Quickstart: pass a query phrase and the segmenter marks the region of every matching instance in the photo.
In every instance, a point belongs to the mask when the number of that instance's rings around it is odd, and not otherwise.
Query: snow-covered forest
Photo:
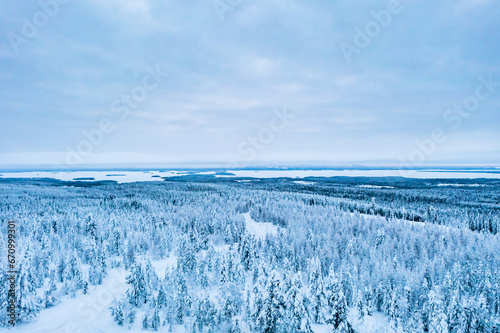
[[[50,328],[54,332],[91,332],[92,323],[103,331],[240,332],[500,332],[500,184],[495,180],[475,180],[473,185],[463,181],[418,181],[395,179],[310,179],[298,183],[289,179],[249,180],[188,179],[125,184],[40,181],[12,181],[0,183],[0,249],[7,249],[7,222],[14,220],[17,225],[17,331],[38,331],[44,313],[63,314],[66,304],[81,304],[97,295],[101,286],[117,281],[108,291],[113,295],[99,315],[85,317],[83,307],[76,318],[64,318],[70,326]],[[2,250],[0,277],[1,326],[7,327],[7,261]],[[95,318],[109,318],[101,323]]]

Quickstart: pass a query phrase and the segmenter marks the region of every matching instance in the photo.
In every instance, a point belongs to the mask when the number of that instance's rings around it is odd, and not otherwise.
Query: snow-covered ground
[[[51,308],[43,310],[36,319],[27,324],[22,324],[10,329],[0,328],[0,331],[31,333],[96,333],[107,332],[111,333],[126,332],[136,333],[144,332],[138,319],[132,327],[120,327],[112,319],[110,308],[115,299],[121,299],[127,290],[126,279],[128,272],[122,268],[110,270],[108,276],[100,286],[91,286],[87,295],[79,294],[73,298],[68,296],[64,297],[61,303]],[[358,320],[357,310],[350,308],[347,318],[357,333],[392,333],[393,331],[387,317],[379,313],[375,313],[371,316],[366,316],[362,321]],[[256,222],[248,213],[243,214],[245,220],[247,231],[259,238],[263,238],[269,234],[276,234],[280,228],[270,223]],[[175,266],[177,257],[171,254],[167,259],[151,262],[156,273],[160,278],[164,278],[167,268]],[[315,333],[326,333],[331,331],[331,326],[314,324],[312,326]],[[174,328],[174,332],[185,333],[184,325],[178,325]],[[361,214],[362,218],[366,219],[381,218],[369,215]],[[168,327],[162,327],[159,331],[168,331]]]
[[[90,287],[87,295],[79,294],[73,298],[66,296],[61,303],[48,309],[42,310],[38,317],[28,324],[21,324],[13,328],[0,328],[0,332],[45,333],[101,333],[105,332],[114,333],[124,332],[137,333],[144,332],[138,319],[131,328],[119,326],[112,319],[110,308],[115,299],[120,299],[127,290],[126,277],[128,273],[124,268],[110,270],[102,285]],[[357,333],[394,333],[386,316],[376,312],[371,316],[365,316],[362,321],[358,320],[358,311],[351,307],[347,318]],[[248,214],[244,214],[247,225],[254,232],[261,237],[268,233],[277,232],[276,226],[271,227],[266,223],[255,222]],[[164,278],[167,267],[173,267],[176,262],[176,256],[170,256],[169,258],[151,263],[157,274],[160,278]],[[315,333],[326,333],[331,332],[331,326],[314,324],[312,326]],[[185,333],[184,325],[177,325],[173,330],[177,333]],[[168,327],[162,327],[160,331],[168,332]]]
[[[59,304],[51,308],[43,310],[38,317],[31,322],[26,324],[21,324],[9,330],[12,332],[35,333],[58,333],[113,332],[124,331],[112,320],[109,308],[115,298],[119,298],[126,291],[127,287],[125,280],[127,273],[124,269],[112,269],[102,285],[90,287],[87,295],[80,294],[73,298],[67,297]]]
[[[391,186],[386,186],[370,185],[361,185],[358,187],[363,188],[368,188],[381,189],[385,188],[386,189],[392,189],[395,187]]]
[[[126,277],[128,273],[124,268],[110,270],[108,275],[104,280],[102,285],[89,287],[88,294],[84,295],[81,292],[73,298],[69,296],[64,297],[61,303],[48,309],[42,310],[37,318],[26,324],[21,324],[13,328],[8,329],[0,327],[0,331],[31,333],[75,333],[128,332],[135,333],[144,332],[141,327],[138,321],[130,328],[118,326],[113,320],[111,316],[110,307],[115,299],[120,299],[127,290]],[[176,256],[171,256],[165,260],[154,261],[151,263],[156,273],[160,278],[164,278],[167,267],[173,267],[176,263]]]
[[[349,322],[357,333],[395,333],[387,317],[380,313],[374,312],[371,316],[365,315],[363,319],[361,320],[358,319],[358,313],[356,309],[350,307],[348,314],[348,320]]]
[[[316,182],[300,181],[294,181],[294,183],[301,185],[312,185],[316,184]]]
[[[243,215],[245,219],[246,227],[247,231],[251,234],[258,238],[264,238],[268,234],[276,234],[278,231],[278,226],[275,225],[271,223],[267,223],[257,222],[250,216],[250,213],[245,213]]]
[[[483,187],[487,185],[482,184],[448,184],[442,183],[444,184],[439,184],[436,186],[443,187]]]

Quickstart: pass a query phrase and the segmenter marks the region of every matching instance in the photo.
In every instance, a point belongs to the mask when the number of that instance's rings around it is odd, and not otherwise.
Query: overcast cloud
[[[260,164],[399,164],[401,159],[422,159],[422,164],[500,164],[500,19],[500,2],[492,0],[402,1],[398,5],[385,1],[280,0],[206,1],[122,0],[61,0],[57,9],[49,0],[35,1],[6,0],[0,3],[0,166],[70,164],[74,167],[92,164],[135,163],[210,163],[247,165]],[[91,141],[81,132],[94,133],[101,130],[102,138],[95,134],[89,153],[77,151]],[[472,111],[453,109],[454,105],[467,103]],[[284,112],[292,116],[287,121],[273,119]],[[432,139],[436,129],[445,140]],[[126,94],[137,96],[126,102]]]

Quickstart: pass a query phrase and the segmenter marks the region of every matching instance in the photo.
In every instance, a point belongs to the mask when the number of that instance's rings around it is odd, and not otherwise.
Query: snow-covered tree
[[[190,315],[191,307],[192,303],[191,300],[191,296],[189,295],[187,283],[184,275],[183,271],[178,269],[175,275],[175,282],[174,286],[175,290],[175,311],[178,323],[183,323],[185,317]]]
[[[123,304],[121,301],[117,301],[115,300],[114,304],[111,309],[111,314],[112,312],[113,319],[119,326],[123,326],[125,320],[123,308]]]
[[[206,327],[213,330],[217,323],[217,310],[214,303],[210,300],[209,296],[205,294],[198,298],[194,312],[194,325],[200,332]]]
[[[303,332],[312,333],[312,331],[309,312],[307,307],[309,302],[306,288],[304,288],[300,274],[295,274],[292,279],[290,287],[286,292],[285,297],[285,316],[284,321],[288,330],[291,332]]]
[[[17,301],[17,318],[19,322],[27,322],[36,317],[41,309],[41,301],[37,295],[35,278],[34,277],[34,273],[30,267],[29,260],[26,256],[24,260],[20,265],[18,278]]]
[[[348,333],[353,332],[351,326],[347,320],[347,315],[348,309],[347,304],[347,300],[344,293],[339,275],[335,273],[333,267],[331,267],[329,273],[326,286],[325,285],[327,300],[327,314],[328,312],[326,323],[333,326],[333,332],[338,333]]]
[[[448,333],[448,325],[444,306],[441,295],[439,290],[433,289],[429,293],[427,304],[425,305],[428,317],[429,322],[428,327],[429,333]]]
[[[313,322],[318,323],[323,323],[325,318],[324,317],[323,310],[326,304],[325,295],[324,284],[321,271],[321,263],[317,257],[309,261],[308,266],[308,280],[309,286],[310,304],[311,314]]]
[[[127,298],[130,303],[136,307],[146,303],[149,293],[148,287],[141,264],[135,264],[132,268],[130,274],[126,277],[126,282],[129,286],[127,293]]]

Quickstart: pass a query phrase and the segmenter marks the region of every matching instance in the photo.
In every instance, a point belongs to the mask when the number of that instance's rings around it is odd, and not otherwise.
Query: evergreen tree
[[[49,269],[49,284],[48,288],[49,289],[44,292],[43,300],[45,307],[45,308],[49,308],[57,304],[59,300],[57,296],[56,295],[57,290],[56,279],[56,267],[52,265]]]
[[[142,268],[140,264],[135,264],[132,268],[131,272],[126,278],[126,283],[130,286],[126,292],[128,301],[136,307],[146,303],[149,292],[147,289],[147,285]]]
[[[364,298],[364,307],[366,310],[366,314],[369,316],[373,315],[372,314],[372,295],[371,288],[365,287]]]
[[[147,314],[144,314],[142,321],[142,329],[147,330],[149,329],[149,318]]]
[[[160,317],[159,308],[158,302],[155,301],[153,304],[153,313],[151,318],[151,322],[150,326],[153,330],[157,331],[160,327],[161,321]]]
[[[187,284],[182,270],[177,269],[176,273],[175,286],[175,309],[177,321],[182,324],[184,322],[184,318],[190,314],[191,302],[191,298],[188,292]]]
[[[365,311],[364,297],[363,293],[359,290],[356,297],[355,304],[357,309],[358,315],[358,321],[359,319],[362,323],[364,321]]]
[[[124,316],[123,307],[123,303],[120,301],[115,301],[115,302],[111,310],[113,318],[113,319],[119,326],[123,326],[125,320]]]
[[[332,325],[334,333],[349,333],[354,332],[347,320],[347,314],[348,310],[347,305],[347,300],[344,294],[339,276],[334,272],[333,267],[331,267],[327,281],[326,290],[328,315],[326,323]]]
[[[203,295],[198,299],[196,308],[194,314],[194,324],[195,328],[201,331],[206,327],[213,329],[217,323],[216,321],[217,315],[217,311],[215,306],[212,302],[207,295]]]
[[[486,316],[485,305],[486,301],[484,297],[481,297],[477,300],[470,298],[465,302],[460,320],[460,324],[458,330],[459,333],[471,333],[490,332],[490,325],[487,320]]]
[[[284,322],[286,323],[286,327],[289,332],[303,332],[312,333],[309,310],[307,309],[308,297],[306,294],[306,290],[303,286],[300,274],[295,274],[292,279],[290,287],[286,292],[285,303],[286,314]]]
[[[456,332],[458,329],[460,325],[460,321],[462,316],[462,310],[460,298],[458,290],[456,290],[453,295],[448,307],[447,312],[448,331],[451,332]]]
[[[41,309],[41,302],[37,295],[35,278],[29,263],[29,261],[26,256],[20,266],[18,278],[17,303],[17,317],[19,322],[27,322],[36,317]]]
[[[0,264],[0,307],[2,310],[0,314],[0,327],[3,326],[7,326],[10,319],[7,315],[8,303],[8,299],[9,283],[7,279],[7,275],[6,271],[7,271],[3,266],[1,262]]]
[[[388,307],[388,314],[391,321],[391,323],[395,329],[396,331],[399,325],[400,316],[399,318],[400,310],[399,305],[400,299],[397,290],[393,290],[391,294],[390,295]]]
[[[260,303],[256,309],[256,313],[252,314],[255,319],[256,317],[256,324],[263,333],[274,333],[278,331],[282,323],[283,315],[284,298],[280,286],[281,276],[277,271],[273,270],[268,278]]]
[[[319,260],[317,257],[309,261],[308,268],[309,275],[308,277],[310,293],[310,302],[311,314],[313,322],[318,323],[323,323],[324,321],[323,309],[326,303],[325,299],[325,295],[324,284],[321,272],[321,265]]]
[[[448,326],[447,319],[445,314],[443,302],[439,290],[432,289],[429,293],[427,304],[425,305],[429,320],[429,333],[448,333]]]

